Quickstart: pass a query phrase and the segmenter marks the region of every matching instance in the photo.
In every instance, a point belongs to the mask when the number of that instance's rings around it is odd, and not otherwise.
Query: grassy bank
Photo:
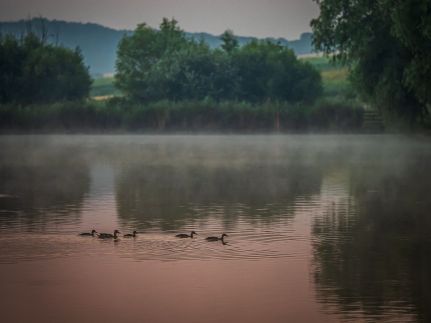
[[[312,105],[293,105],[285,103],[270,102],[263,104],[253,104],[242,102],[231,102],[193,101],[175,102],[163,101],[147,104],[132,103],[120,98],[115,98],[107,101],[68,102],[45,105],[18,106],[10,105],[0,106],[0,129],[4,132],[124,132],[128,131],[139,132],[195,132],[199,131],[210,132],[226,131],[231,132],[270,132],[274,131],[289,132],[329,131],[334,132],[356,132],[361,130],[363,111],[358,105],[332,100],[322,100]]]

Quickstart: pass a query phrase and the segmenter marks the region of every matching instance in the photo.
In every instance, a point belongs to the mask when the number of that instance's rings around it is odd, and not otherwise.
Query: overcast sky
[[[218,34],[229,28],[239,35],[263,37],[269,36],[276,37],[284,37],[290,39],[298,38],[302,32],[310,31],[309,21],[318,15],[318,6],[311,0],[154,0],[15,0],[0,0],[0,21],[7,21],[21,19],[30,16],[42,16],[52,19],[85,22],[94,22],[118,29],[133,29],[139,22],[144,22],[154,27],[158,26],[163,17],[174,18],[178,20],[181,28],[187,31],[201,31]]]

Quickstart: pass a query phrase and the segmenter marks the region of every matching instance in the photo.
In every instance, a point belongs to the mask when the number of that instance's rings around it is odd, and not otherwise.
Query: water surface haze
[[[381,135],[111,135],[95,136],[65,135],[0,136],[0,312],[5,322],[338,322],[411,322],[431,320],[431,226],[429,193],[431,189],[431,146],[428,138]],[[122,231],[117,241],[77,236],[81,232],[90,232],[93,228],[100,232]],[[219,236],[223,233],[229,234],[223,241],[207,242],[206,236]],[[178,239],[175,234],[198,232],[194,238]],[[121,235],[138,231],[136,238],[125,238]]]

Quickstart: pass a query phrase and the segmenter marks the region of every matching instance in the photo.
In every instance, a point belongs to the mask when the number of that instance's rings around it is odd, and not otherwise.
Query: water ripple
[[[15,234],[4,233],[1,238],[0,254],[2,254],[0,262],[4,263],[72,256],[78,256],[83,254],[93,256],[107,254],[114,252],[123,258],[128,258],[135,261],[152,260],[170,261],[175,260],[205,260],[209,259],[232,260],[238,259],[249,260],[270,259],[277,258],[306,257],[306,250],[297,247],[308,243],[306,237],[289,228],[289,223],[281,220],[264,226],[257,226],[249,223],[249,219],[238,218],[235,226],[226,231],[223,223],[214,219],[205,222],[197,227],[185,227],[181,232],[188,232],[194,229],[200,234],[193,239],[180,239],[175,237],[176,231],[161,232],[157,229],[149,229],[138,234],[137,238],[119,238],[116,242],[88,237],[80,237],[70,231],[53,233],[22,232]],[[212,235],[219,236],[222,232],[228,233],[224,245],[221,241],[209,242],[203,238]],[[128,227],[121,232],[129,232]],[[114,244],[116,249],[111,249]]]

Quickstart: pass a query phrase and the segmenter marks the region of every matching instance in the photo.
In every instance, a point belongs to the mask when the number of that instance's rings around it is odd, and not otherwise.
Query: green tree
[[[167,98],[176,101],[180,100],[201,99],[212,94],[212,77],[217,74],[217,67],[212,54],[208,46],[202,43],[198,44],[190,43],[188,47],[184,48],[180,51],[167,55],[160,59],[156,69],[153,70],[151,84],[164,90],[161,99]]]
[[[269,99],[288,101],[298,101],[313,100],[321,92],[321,82],[319,73],[309,65],[299,62],[291,50],[277,44],[256,41],[239,48],[233,33],[228,31],[223,34],[223,50],[218,49],[212,50],[205,43],[186,38],[184,32],[179,29],[175,20],[164,19],[158,31],[150,28],[144,24],[138,26],[133,35],[124,37],[120,43],[118,51],[116,84],[130,98],[141,101],[172,100],[200,100],[206,98],[217,100],[239,100],[259,102]]]
[[[82,65],[83,58],[79,49],[72,51],[66,48],[50,46],[43,46],[30,52],[23,67],[23,75],[26,101],[30,103],[39,102],[50,102],[80,99],[88,96],[91,81],[87,69]]]
[[[431,97],[428,90],[431,85],[431,18],[431,3],[427,0],[361,0],[355,1],[333,0],[315,0],[320,6],[320,16],[310,22],[314,32],[314,42],[316,49],[335,56],[333,58],[351,66],[354,83],[366,99],[373,103],[380,109],[392,115],[397,115],[411,123],[424,120],[427,115],[431,102]]]
[[[405,70],[405,83],[415,94],[422,103],[430,105],[431,103],[431,2],[428,0],[396,1],[396,5],[393,5],[392,1],[384,0],[383,4],[390,9],[390,15],[392,23],[391,28],[392,33],[407,49],[411,57]]]
[[[29,32],[21,41],[11,36],[6,36],[0,39],[0,67],[2,72],[0,76],[0,103],[41,103],[68,100],[76,100],[88,97],[91,81],[88,70],[83,63],[83,57],[78,48],[74,51],[49,44],[34,34]]]
[[[9,35],[0,38],[0,103],[12,102],[21,96],[22,92],[22,69],[26,56],[24,49],[15,38]]]
[[[167,74],[174,73],[173,69],[175,65],[166,65],[166,57],[172,58],[189,45],[190,41],[186,39],[184,32],[180,30],[177,25],[177,21],[164,18],[160,26],[160,31],[155,30],[144,24],[139,25],[131,36],[125,36],[120,42],[117,53],[117,60],[116,64],[117,70],[116,77],[116,86],[127,95],[135,99],[144,100],[151,100],[163,98],[166,94],[163,88],[159,88],[160,82],[164,82]]]
[[[220,37],[223,43],[221,46],[223,50],[224,50],[229,53],[238,48],[238,41],[235,36],[232,30],[226,30]]]
[[[278,44],[275,44],[268,41],[257,41],[255,40],[242,47],[232,55],[233,64],[238,70],[238,85],[236,95],[238,99],[254,101],[275,100],[292,102],[305,101],[312,101],[320,95],[322,91],[320,74],[310,65],[299,61],[291,50]]]

